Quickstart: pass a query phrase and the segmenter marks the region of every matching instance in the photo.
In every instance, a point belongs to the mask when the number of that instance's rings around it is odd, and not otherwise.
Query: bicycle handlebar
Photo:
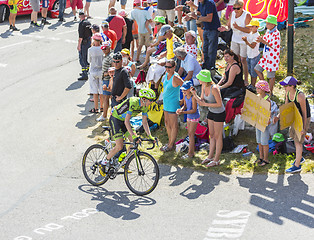
[[[147,149],[147,150],[151,150],[151,149],[155,148],[155,142],[153,141],[156,141],[157,147],[158,145],[158,140],[156,137],[155,140],[154,140],[146,138],[139,138],[141,137],[137,138],[141,141],[145,141],[150,142],[152,143],[152,147],[148,148]],[[124,142],[124,144],[132,145],[134,146],[130,148],[132,149],[137,149],[139,144],[140,143],[128,142]]]

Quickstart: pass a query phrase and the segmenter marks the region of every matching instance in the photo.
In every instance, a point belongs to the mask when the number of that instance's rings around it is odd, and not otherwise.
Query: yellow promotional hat
[[[253,18],[247,26],[255,26],[259,27],[260,25],[260,23],[258,19],[254,18]]]

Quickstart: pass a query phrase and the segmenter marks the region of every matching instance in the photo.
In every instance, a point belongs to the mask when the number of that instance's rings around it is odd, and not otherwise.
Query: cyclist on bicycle
[[[139,97],[131,97],[125,100],[121,103],[113,108],[109,121],[112,131],[112,136],[116,144],[114,148],[110,151],[105,159],[100,163],[106,166],[110,159],[116,155],[120,151],[124,148],[123,137],[124,134],[132,142],[138,142],[139,140],[138,136],[134,132],[131,126],[130,121],[131,117],[135,116],[142,112],[142,123],[145,131],[147,135],[151,140],[155,140],[151,134],[149,127],[147,117],[148,107],[153,101],[156,97],[155,93],[152,89],[144,88],[139,91]]]

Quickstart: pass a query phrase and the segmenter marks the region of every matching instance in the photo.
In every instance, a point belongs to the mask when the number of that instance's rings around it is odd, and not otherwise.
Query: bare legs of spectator
[[[168,138],[168,147],[169,149],[173,149],[175,146],[175,141],[177,136],[178,130],[178,115],[174,113],[174,114],[169,113],[165,111],[164,113],[165,117],[165,122]]]
[[[268,158],[269,146],[270,145],[263,145],[259,143],[258,146],[259,144],[259,153],[260,159],[265,160],[267,162],[269,162]]]
[[[178,24],[181,25],[182,25],[182,17],[183,11],[182,12],[183,8],[183,7],[184,6],[180,5],[176,7],[175,10],[176,12],[177,10]]]
[[[131,43],[131,50],[130,48],[131,51],[130,52],[132,62],[134,58],[134,49],[136,44],[136,49],[138,49],[139,43],[139,39],[134,39]]]
[[[109,102],[110,96],[108,95],[103,95],[103,106],[102,104],[103,108],[103,117],[105,118],[107,117],[107,113],[109,108]]]
[[[20,30],[15,27],[15,22],[17,13],[10,13],[9,18],[10,29],[14,29],[15,31],[19,31]],[[11,27],[12,25],[12,28]]]
[[[243,68],[244,76],[244,80],[245,86],[248,86],[248,67],[246,57],[240,57]]]
[[[141,52],[143,45],[139,45],[137,49],[137,54],[136,61],[139,61]]]
[[[208,123],[210,139],[210,150],[209,152],[208,159],[213,159],[214,162],[219,163],[219,158],[222,150],[223,144],[223,137],[222,133],[223,129],[223,122],[215,122],[212,120],[208,119]],[[215,156],[214,154],[215,152]]]
[[[194,156],[195,142],[195,132],[197,127],[197,123],[199,122],[193,122],[189,121],[188,120],[187,125],[189,140],[189,148],[188,155],[189,157],[193,157]]]
[[[89,10],[91,3],[92,2],[87,2],[86,0],[86,3],[84,7],[84,12],[87,18],[90,18]]]
[[[251,85],[255,87],[256,81],[257,81],[257,77],[251,77]]]
[[[100,107],[102,107],[104,103],[103,102],[103,94],[93,94],[94,104],[94,108],[97,109],[98,109],[98,96],[100,99]]]
[[[150,56],[154,53],[156,49],[153,47],[148,47],[146,53],[146,55],[145,60],[143,64],[139,66],[140,69],[145,68],[150,61],[148,60],[150,60]]]
[[[37,23],[37,18],[38,12],[32,11],[31,16],[31,20],[33,23]]]

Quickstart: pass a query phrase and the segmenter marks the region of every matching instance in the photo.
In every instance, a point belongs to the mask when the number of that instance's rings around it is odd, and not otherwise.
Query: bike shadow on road
[[[138,196],[127,191],[109,191],[102,187],[97,187],[85,184],[79,186],[78,189],[85,193],[92,195],[92,201],[99,202],[96,207],[97,210],[106,214],[114,218],[120,218],[123,220],[133,220],[138,218],[141,216],[136,212],[134,210],[142,206],[148,206],[155,205],[156,201],[150,197],[144,196]]]
[[[168,186],[178,186],[188,181],[192,176],[192,174],[198,174],[197,179],[199,182],[199,184],[193,184],[189,186],[183,191],[180,194],[180,195],[189,199],[196,199],[203,195],[206,195],[212,192],[215,188],[217,186],[222,182],[229,182],[229,177],[223,175],[210,172],[197,171],[187,168],[176,166],[164,165],[160,165],[160,178],[164,177],[168,177],[168,180],[172,182]],[[193,182],[197,182],[194,179]]]
[[[237,177],[238,180],[241,187],[247,188],[252,195],[250,199],[250,204],[260,209],[257,213],[257,216],[279,225],[284,225],[284,219],[290,220],[303,225],[307,227],[314,228],[314,218],[312,217],[314,213],[314,197],[308,194],[309,187],[302,179],[302,175],[298,174],[294,174],[287,177],[283,174],[279,174],[276,181],[272,181],[274,176],[269,176],[266,174],[259,174],[254,172],[252,176],[247,178]],[[288,184],[284,183],[286,179]]]

